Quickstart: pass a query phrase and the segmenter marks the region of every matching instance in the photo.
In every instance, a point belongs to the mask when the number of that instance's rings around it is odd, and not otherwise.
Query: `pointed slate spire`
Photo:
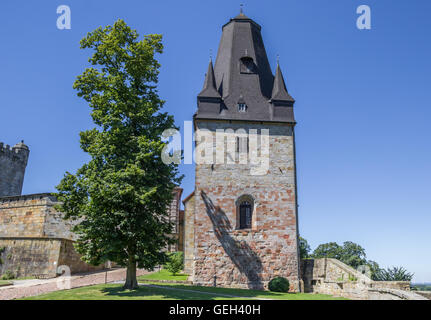
[[[221,98],[220,94],[219,93],[216,88],[216,85],[214,73],[212,61],[212,59],[211,59],[208,66],[208,70],[205,77],[204,85],[203,90],[199,93],[198,97],[213,98]]]
[[[294,99],[288,94],[284,80],[279,64],[277,63],[276,75],[275,76],[272,93],[271,98],[272,101],[285,101],[294,102]]]
[[[241,12],[236,17],[229,20],[222,28],[222,34],[214,66],[210,63],[205,80],[204,88],[198,96],[198,109],[195,115],[195,119],[205,119],[254,121],[274,121],[294,124],[293,104],[295,100],[287,93],[280,69],[276,73],[276,80],[271,69],[267,56],[261,33],[261,26]],[[246,112],[243,111],[240,105],[243,100],[246,105]]]

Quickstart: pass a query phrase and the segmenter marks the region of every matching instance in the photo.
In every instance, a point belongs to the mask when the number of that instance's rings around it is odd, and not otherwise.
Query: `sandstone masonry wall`
[[[195,199],[193,195],[184,202],[184,272],[190,275],[189,279],[192,280],[193,267],[194,257],[194,219]]]
[[[32,276],[36,274],[46,274],[51,276],[55,276],[56,272],[58,258],[60,250],[61,240],[57,239],[27,238],[0,238],[0,248],[5,248],[5,250],[1,256],[3,262],[0,266],[0,275],[10,270],[18,277]]]
[[[269,171],[264,175],[250,175],[251,164],[196,164],[194,237],[195,251],[193,277],[193,282],[198,285],[264,289],[273,277],[282,276],[290,280],[292,290],[299,290],[297,238],[295,170],[293,127],[283,124],[252,122],[244,122],[202,121],[195,121],[198,142],[202,137],[201,129],[208,129],[215,138],[216,129],[252,129],[269,129]],[[251,197],[254,203],[252,229],[238,230],[237,203],[238,198],[245,195]]]
[[[411,291],[409,282],[401,281],[374,281],[364,274],[335,259],[324,258],[322,259],[309,259],[301,261],[301,274],[305,292],[310,292],[340,296],[352,299],[363,300],[426,300],[425,298]]]
[[[32,194],[34,195],[14,196],[0,198],[0,248],[5,248],[1,258],[3,262],[0,266],[0,274],[11,271],[17,276],[32,276],[36,274],[41,274],[49,276],[55,276],[59,265],[66,265],[70,268],[72,273],[102,269],[104,265],[96,267],[88,265],[80,260],[80,255],[73,249],[73,241],[77,237],[70,231],[73,223],[62,219],[63,214],[55,210],[56,198],[48,194]]]
[[[0,237],[49,237],[71,239],[75,237],[71,231],[72,223],[62,219],[62,214],[53,209],[57,199],[49,194],[34,194],[32,195],[6,197],[0,198]]]

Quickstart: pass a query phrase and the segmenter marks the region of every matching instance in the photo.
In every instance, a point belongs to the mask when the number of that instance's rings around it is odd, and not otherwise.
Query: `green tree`
[[[368,260],[366,265],[369,267],[369,273],[368,275],[371,279],[376,280],[375,278],[377,273],[380,269],[379,264],[377,262],[370,260]]]
[[[333,258],[337,259],[346,264],[355,268],[359,267],[361,265],[367,265],[365,250],[364,248],[357,244],[349,241],[345,241],[342,246],[341,246],[334,242],[327,243],[319,245],[314,251],[312,255],[313,258]]]
[[[313,251],[312,256],[314,258],[330,258],[339,259],[340,261],[341,255],[341,247],[335,242],[328,242],[330,243],[321,244]]]
[[[176,275],[179,271],[183,270],[184,266],[184,257],[183,252],[179,251],[177,252],[173,252],[169,254],[168,259],[168,260],[164,266],[172,275]]]
[[[80,41],[81,49],[92,49],[93,55],[88,59],[92,66],[79,75],[74,84],[79,96],[87,101],[91,109],[91,116],[96,127],[80,133],[80,143],[82,150],[90,155],[91,159],[73,174],[67,172],[57,188],[57,196],[60,202],[58,209],[65,213],[65,218],[77,221],[73,230],[78,236],[76,248],[86,262],[97,265],[109,260],[128,268],[124,289],[137,289],[136,267],[150,269],[167,261],[163,249],[174,240],[169,235],[173,230],[168,218],[167,208],[171,201],[173,188],[180,182],[177,165],[163,163],[161,156],[166,143],[162,141],[161,134],[165,129],[175,128],[173,117],[160,111],[164,102],[160,99],[156,88],[160,66],[154,55],[162,53],[161,35],[146,35],[140,41],[136,30],[132,30],[124,21],[118,20],[113,25],[90,32]]]
[[[361,265],[366,265],[367,263],[365,251],[366,250],[359,245],[350,241],[345,241],[341,249],[341,261],[350,266],[351,266],[356,269],[357,268]]]
[[[299,237],[299,243],[300,259],[303,259],[310,258],[310,254],[311,248],[306,239]]]

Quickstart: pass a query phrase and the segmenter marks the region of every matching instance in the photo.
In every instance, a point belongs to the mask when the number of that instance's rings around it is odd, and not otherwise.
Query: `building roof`
[[[260,31],[262,27],[242,13],[241,13],[223,26],[221,38],[214,69],[210,61],[204,84],[204,88],[198,96],[198,109],[194,119],[213,119],[236,120],[295,122],[293,115],[293,107],[294,99],[288,94],[281,71],[278,65],[275,78],[272,73]],[[246,103],[246,112],[239,112],[238,103]],[[291,108],[286,112],[274,112],[275,107]]]
[[[221,98],[220,94],[219,93],[216,88],[216,84],[215,79],[213,67],[212,60],[210,60],[207,73],[206,72],[205,79],[203,89],[199,94],[198,97],[217,98]]]
[[[294,102],[294,100],[289,94],[287,91],[283,76],[280,67],[278,63],[277,64],[276,72],[271,98],[271,100],[283,101],[287,101]]]
[[[182,201],[183,203],[184,204],[191,199],[194,195],[194,191],[190,194]]]

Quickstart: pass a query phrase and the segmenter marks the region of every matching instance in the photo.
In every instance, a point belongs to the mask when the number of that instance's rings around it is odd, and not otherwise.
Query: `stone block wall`
[[[0,198],[0,247],[5,249],[1,258],[3,262],[0,266],[0,274],[10,271],[20,277],[41,274],[55,277],[57,270],[57,266],[68,265],[72,273],[96,270],[104,267],[103,265],[96,267],[88,265],[80,260],[80,256],[73,247],[73,241],[77,237],[70,231],[74,223],[62,219],[63,214],[55,210],[56,198],[47,193],[29,195],[4,197]]]
[[[75,237],[71,231],[72,223],[62,219],[62,214],[53,209],[57,199],[47,193],[43,194],[37,194],[18,196],[6,197],[0,198],[0,237],[31,237],[35,238],[44,237],[49,237],[69,239],[74,239]]]
[[[310,292],[339,296],[359,300],[425,300],[422,296],[410,291],[410,283],[403,281],[374,281],[364,274],[335,259],[309,259],[301,261],[301,274],[305,292],[312,293]]]
[[[73,241],[65,239],[61,239],[61,243],[58,258],[58,266],[65,265],[70,268],[71,273],[77,273],[93,271],[97,270],[101,270],[105,268],[104,264],[97,266],[90,265],[81,260],[81,256],[76,251],[73,246]]]
[[[205,121],[196,121],[196,141],[200,142],[203,138],[200,130],[207,129],[215,137],[217,129],[231,129],[236,130],[242,128],[246,130],[255,129],[260,133],[262,129],[269,129],[269,171],[262,175],[251,175],[251,163],[243,164],[196,164],[194,239],[195,248],[194,253],[193,281],[196,285],[265,289],[272,278],[282,276],[290,280],[292,291],[299,289],[297,238],[296,195],[295,161],[293,127],[283,124],[252,122],[237,122]],[[238,230],[237,200],[245,195],[253,199],[253,216],[251,229]],[[226,141],[224,145],[226,151]]]
[[[23,277],[32,276],[36,274],[47,274],[55,277],[61,240],[57,239],[39,238],[0,238],[0,247],[5,249],[1,257],[3,263],[0,266],[0,274],[4,274],[7,271],[11,271],[18,277]]]
[[[193,193],[183,201],[184,205],[184,272],[190,275],[189,280],[192,280],[193,267],[194,257],[194,216],[195,202],[194,193]]]
[[[50,277],[55,277],[57,273],[57,267],[65,265],[70,268],[71,273],[76,273],[85,272],[103,269],[105,265],[95,266],[87,264],[80,259],[81,256],[76,252],[73,246],[73,241],[64,239],[44,238],[0,238],[0,248],[4,248],[1,258],[3,263],[0,266],[0,275],[10,271],[17,277],[25,277],[37,275],[46,275]]]

